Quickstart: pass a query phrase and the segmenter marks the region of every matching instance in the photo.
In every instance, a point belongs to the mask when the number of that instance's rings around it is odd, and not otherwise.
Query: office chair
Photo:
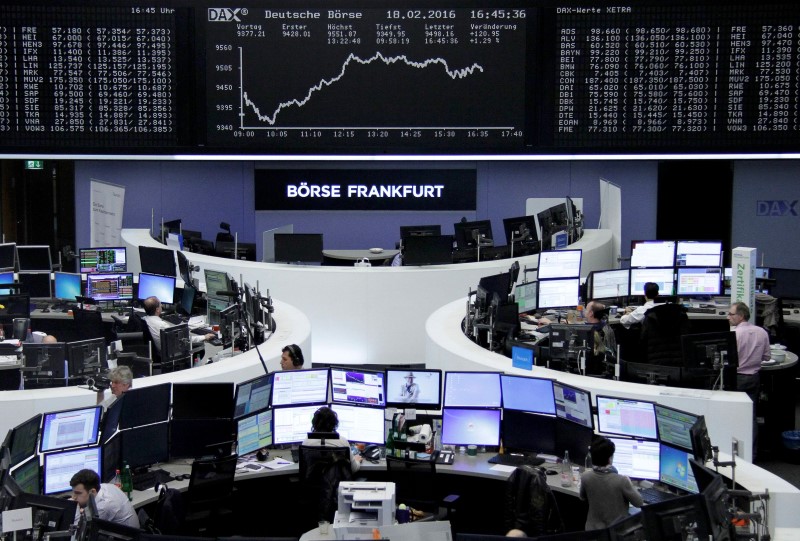
[[[229,532],[232,525],[233,510],[234,477],[238,455],[230,455],[225,457],[206,460],[195,460],[192,465],[191,476],[186,496],[187,512],[185,522],[187,533],[192,534],[210,534],[214,536],[224,535]]]
[[[161,356],[161,373],[169,372],[191,367],[192,359],[192,351],[191,338],[187,324],[183,324],[160,330]]]
[[[641,341],[642,354],[647,363],[671,366],[681,366],[683,362],[681,336],[689,332],[689,321],[686,308],[679,304],[663,304],[649,309],[642,324]]]
[[[147,345],[148,351],[148,355],[154,368],[158,367],[159,373],[161,368],[161,358],[160,353],[156,347],[149,329],[149,327],[142,317],[137,313],[132,311],[129,320],[129,329],[138,329],[142,334]],[[129,332],[137,332],[133,330]]]
[[[75,332],[78,340],[84,340],[94,338],[106,338],[102,318],[102,313],[97,310],[91,310],[73,309],[73,319],[75,323]]]
[[[304,515],[307,519],[308,524],[304,531],[317,526],[319,521],[324,520],[332,522],[338,505],[337,492],[340,481],[352,480],[351,461],[351,451],[349,447],[330,447],[307,445],[301,445],[299,449],[299,469],[301,488],[300,507],[309,510]]]
[[[402,503],[428,514],[422,520],[451,520],[459,495],[449,495],[442,498],[438,488],[436,466],[436,462],[432,460],[421,460],[398,458],[386,456],[387,479],[395,484],[396,501],[398,505]]]
[[[235,240],[234,236],[231,233],[231,228],[229,224],[225,222],[221,222],[219,228],[224,230],[217,233],[215,241],[216,243],[223,242],[234,242]]]

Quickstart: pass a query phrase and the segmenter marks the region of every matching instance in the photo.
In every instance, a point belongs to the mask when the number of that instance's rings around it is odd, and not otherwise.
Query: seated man
[[[115,485],[101,482],[97,473],[89,469],[82,469],[73,475],[69,483],[72,488],[72,499],[78,503],[78,512],[74,523],[78,524],[85,509],[88,504],[90,496],[94,495],[99,519],[134,528],[140,528],[138,517],[126,494]]]
[[[144,319],[147,324],[154,345],[159,354],[161,351],[161,344],[160,331],[173,326],[173,324],[161,319],[162,307],[160,300],[156,296],[151,296],[144,300],[143,303],[146,315]],[[193,346],[218,337],[214,333],[210,333],[203,335],[190,334],[191,341]]]
[[[644,294],[646,301],[643,305],[634,309],[630,307],[626,309],[626,313],[620,318],[620,323],[626,328],[630,328],[631,325],[643,322],[647,311],[657,305],[656,300],[659,293],[659,287],[657,283],[647,282],[644,286]]]
[[[593,343],[594,343],[592,352],[587,357],[587,361],[586,370],[587,374],[601,374],[605,372],[605,367],[603,363],[607,359],[614,359],[616,356],[616,339],[613,331],[607,322],[608,309],[605,305],[597,301],[593,300],[586,304],[585,321],[593,327],[594,331]]]
[[[108,409],[115,401],[132,387],[133,374],[130,368],[126,366],[117,366],[109,371],[108,378],[110,386],[107,393],[103,390],[98,391],[97,396],[97,403],[102,406],[104,410]]]

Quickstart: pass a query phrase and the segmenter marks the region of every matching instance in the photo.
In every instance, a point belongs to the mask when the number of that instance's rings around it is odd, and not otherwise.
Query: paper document
[[[275,459],[264,464],[267,468],[275,470],[278,469],[293,465],[294,463],[288,460],[281,458],[275,458]]]

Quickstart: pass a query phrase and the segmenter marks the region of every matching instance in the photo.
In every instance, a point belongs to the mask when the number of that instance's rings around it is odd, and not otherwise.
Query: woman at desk
[[[323,406],[316,411],[312,419],[312,432],[329,433],[336,432],[339,423],[337,413],[327,406]],[[350,444],[348,440],[343,438],[336,438],[312,439],[308,438],[301,443],[305,446],[344,447],[350,448]],[[361,455],[355,455],[351,453],[351,471],[354,473],[359,470],[363,459]]]

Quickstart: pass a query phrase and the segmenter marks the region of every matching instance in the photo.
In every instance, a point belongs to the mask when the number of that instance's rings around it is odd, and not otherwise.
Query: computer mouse
[[[558,475],[559,472],[555,470],[551,469],[547,469],[546,471],[546,475]]]
[[[43,313],[49,313],[50,311],[50,309],[49,308],[45,308],[40,311]]]

